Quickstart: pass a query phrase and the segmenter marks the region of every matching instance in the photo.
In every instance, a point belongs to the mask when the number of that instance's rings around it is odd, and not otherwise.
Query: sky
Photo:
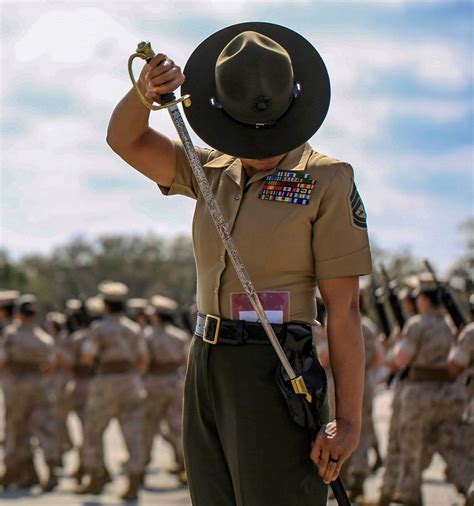
[[[164,52],[183,67],[194,48],[214,31],[243,21],[265,21],[285,25],[306,37],[317,48],[327,66],[331,82],[331,103],[326,120],[310,141],[315,150],[351,164],[366,208],[371,240],[385,250],[409,248],[419,257],[430,257],[438,268],[445,271],[464,251],[459,225],[473,215],[473,2],[450,0],[294,1],[260,0],[185,2],[180,0],[153,2],[140,1],[16,2],[0,1],[1,85],[0,206],[1,244],[15,258],[31,252],[46,252],[80,234],[90,239],[104,233],[157,234],[167,237],[190,233],[194,202],[184,197],[163,198],[156,185],[122,161],[105,143],[106,130],[113,108],[131,87],[126,62],[141,40],[150,40],[155,51]],[[176,134],[167,112],[153,112],[149,124],[175,139]],[[136,59],[135,75],[143,65]],[[194,135],[196,145],[206,145]]]

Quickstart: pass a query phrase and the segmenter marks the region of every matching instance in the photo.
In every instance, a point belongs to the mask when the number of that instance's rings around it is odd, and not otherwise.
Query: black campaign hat
[[[184,69],[186,80],[182,86],[182,93],[191,95],[192,105],[183,109],[192,128],[201,139],[215,149],[233,156],[245,158],[264,158],[286,153],[307,141],[321,126],[327,114],[330,101],[330,84],[327,69],[318,51],[301,35],[283,26],[261,22],[247,22],[225,28],[215,33],[202,42],[191,55]]]

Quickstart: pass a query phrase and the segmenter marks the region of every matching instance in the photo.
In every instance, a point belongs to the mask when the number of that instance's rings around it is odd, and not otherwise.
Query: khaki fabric
[[[145,329],[144,333],[146,342],[148,347],[150,362],[160,365],[176,365],[177,369],[184,365],[188,352],[188,338],[186,332],[168,323],[160,326],[151,326]]]
[[[457,344],[453,348],[450,353],[450,359],[462,367],[468,367],[474,360],[474,322],[467,325],[463,330],[459,336]]]
[[[0,343],[0,356],[3,360],[10,361],[28,362],[36,364],[50,364],[54,362],[55,357],[54,338],[38,326],[27,326],[15,323],[10,325],[4,330],[3,337]]]
[[[308,143],[288,153],[276,169],[256,172],[248,180],[240,160],[213,150],[196,148],[204,169],[239,252],[257,291],[290,291],[290,320],[312,324],[316,316],[314,296],[317,279],[323,279],[368,274],[372,271],[367,229],[354,225],[350,200],[353,189],[353,170],[349,164],[314,151]],[[176,154],[176,177],[170,188],[159,187],[165,195],[181,194],[197,200],[193,224],[193,239],[198,278],[197,303],[200,312],[231,318],[231,294],[243,290],[201,195],[181,143],[176,141],[174,145]],[[266,177],[279,170],[309,173],[316,182],[310,203],[306,205],[259,200],[259,193]]]
[[[119,361],[129,361],[134,363],[141,358],[148,358],[147,347],[140,326],[128,318],[122,315],[109,315],[98,321],[94,322],[91,326],[90,331],[84,343],[83,348],[84,353],[100,357],[101,363],[105,363]]]
[[[438,311],[433,311],[423,315],[416,315],[410,318],[405,324],[400,341],[398,345],[398,349],[412,356],[411,366],[445,366],[449,353],[452,340],[452,332],[442,314]]]

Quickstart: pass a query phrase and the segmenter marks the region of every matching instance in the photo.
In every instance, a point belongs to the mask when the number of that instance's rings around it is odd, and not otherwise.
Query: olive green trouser
[[[186,468],[193,506],[318,506],[327,504],[327,489],[310,458],[311,441],[307,430],[298,426],[290,417],[285,401],[276,383],[275,373],[279,360],[271,344],[255,344],[235,345],[223,344],[213,345],[205,343],[198,337],[194,337],[191,346],[185,385],[183,421],[183,438]]]

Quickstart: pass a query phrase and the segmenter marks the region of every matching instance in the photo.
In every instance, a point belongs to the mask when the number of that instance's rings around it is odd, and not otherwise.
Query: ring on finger
[[[329,463],[337,464],[339,462],[339,458],[337,458],[329,457]]]

